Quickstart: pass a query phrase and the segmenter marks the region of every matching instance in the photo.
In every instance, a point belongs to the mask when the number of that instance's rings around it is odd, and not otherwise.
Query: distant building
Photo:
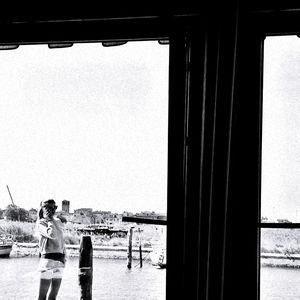
[[[103,220],[105,224],[109,225],[113,225],[117,223],[120,223],[122,219],[122,215],[114,213],[109,213],[111,214],[107,214],[103,216]]]
[[[92,215],[93,211],[93,209],[91,208],[81,208],[74,210],[74,213],[84,215],[88,217],[90,217]]]
[[[143,211],[139,213],[134,214],[137,216],[144,217],[155,217],[158,215],[153,211]]]
[[[124,211],[122,214],[122,216],[130,217],[134,215],[132,212],[128,212]]]
[[[76,224],[89,224],[94,223],[94,220],[92,220],[92,216],[93,212],[92,208],[82,208],[74,210],[74,213],[72,217],[72,222]]]
[[[74,212],[74,213],[71,218],[71,222],[75,224],[83,224],[87,225],[92,223],[91,218],[81,213]]]
[[[143,211],[139,213],[136,213],[135,216],[139,217],[147,218],[164,219],[166,218],[166,215],[161,213],[157,213],[154,211]]]
[[[92,213],[94,214],[91,217],[91,223],[94,224],[103,224],[104,222],[103,214],[100,212],[97,211]]]
[[[68,213],[70,212],[70,201],[66,200],[63,200],[62,203],[62,211]]]

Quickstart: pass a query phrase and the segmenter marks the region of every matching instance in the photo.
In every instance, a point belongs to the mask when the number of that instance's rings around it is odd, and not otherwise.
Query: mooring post
[[[79,250],[79,276],[80,296],[80,300],[92,300],[92,290],[93,268],[93,250],[92,246],[91,237],[89,236],[82,236],[81,239]]]
[[[133,227],[130,227],[128,237],[128,244],[127,261],[127,268],[130,269],[131,269],[132,261],[132,239]]]
[[[140,243],[139,247],[139,251],[140,261],[140,267],[144,266],[143,265],[142,251],[142,247]]]
[[[138,229],[139,237],[138,235],[139,241],[139,253],[140,263],[140,267],[144,266],[143,265],[142,250],[142,231],[139,227]]]

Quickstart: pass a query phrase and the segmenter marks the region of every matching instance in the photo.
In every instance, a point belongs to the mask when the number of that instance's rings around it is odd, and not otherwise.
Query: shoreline
[[[93,245],[93,258],[118,259],[127,259],[127,255],[128,247],[122,246],[107,246]],[[12,248],[10,255],[10,257],[16,258],[29,256],[34,257],[39,255],[38,248],[38,243],[15,243]],[[67,257],[79,257],[79,245],[71,245],[67,244],[66,247],[67,253]],[[144,260],[151,260],[149,254],[153,251],[152,248],[143,248],[142,251],[142,255]],[[140,260],[139,251],[139,247],[132,247],[132,260]]]
[[[296,269],[300,269],[300,254],[291,254],[287,255],[280,253],[261,253],[261,267],[288,268]],[[93,258],[112,259],[118,259],[127,260],[127,255],[128,247],[122,246],[107,246],[93,245]],[[38,257],[38,243],[14,243],[10,256],[10,257],[15,258],[28,257]],[[66,247],[67,253],[67,257],[79,257],[79,249],[80,245],[73,245],[67,244]],[[143,248],[142,251],[143,260],[151,261],[149,254],[154,250],[151,248]],[[140,259],[138,247],[132,247],[132,260],[138,260]]]
[[[283,268],[287,268],[300,269],[300,255],[298,254],[289,254],[287,255],[283,253],[261,253],[261,267],[270,267]]]

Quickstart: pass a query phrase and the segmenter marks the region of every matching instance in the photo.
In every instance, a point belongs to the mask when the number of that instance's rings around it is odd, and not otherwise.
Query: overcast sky
[[[15,50],[0,51],[0,208],[4,208],[11,203],[6,185],[10,188],[15,204],[26,209],[37,208],[41,200],[52,198],[57,201],[60,210],[62,199],[71,201],[71,210],[82,207],[90,207],[96,210],[110,210],[114,212],[151,210],[166,213],[167,199],[167,147],[168,113],[168,82],[169,46],[159,45],[157,41],[131,42],[122,46],[105,48],[99,43],[89,43],[75,44],[72,48],[50,49],[45,45],[31,45],[21,46]]]
[[[263,115],[263,127],[262,170],[262,216],[266,216],[274,220],[278,218],[286,218],[292,221],[300,222],[300,39],[296,36],[288,36],[284,37],[267,37],[265,41],[264,60]]]

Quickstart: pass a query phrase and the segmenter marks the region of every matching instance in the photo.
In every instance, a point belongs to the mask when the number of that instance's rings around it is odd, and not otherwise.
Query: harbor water
[[[138,261],[134,259],[131,270],[127,269],[126,259],[104,259],[94,258],[93,263],[93,299],[118,300],[165,300],[166,284],[166,269],[158,269],[152,266],[149,261],[144,261],[141,269]],[[0,300],[31,300],[37,298],[38,284],[38,274],[36,270],[38,265],[39,259],[36,257],[22,257],[18,258],[4,258],[0,259],[0,279],[1,285]],[[289,300],[300,299],[300,268],[295,268],[261,267],[261,291],[260,300]],[[72,300],[79,299],[78,270],[78,257],[69,257],[67,262],[61,287],[57,300],[61,300],[65,299]]]
[[[166,287],[166,270],[156,268],[146,261],[142,262],[144,267],[140,268],[139,261],[133,261],[131,269],[127,269],[127,264],[126,260],[120,259],[102,259],[94,258],[93,263],[93,299],[118,300],[164,300]],[[38,274],[36,270],[38,265],[39,259],[36,257],[24,257],[20,258],[6,258],[0,259],[0,279],[1,285],[0,300],[28,300],[36,299],[38,290]],[[78,270],[79,257],[69,257],[65,269],[61,287],[57,300],[68,299],[68,300],[79,299]]]
[[[293,300],[300,299],[300,268],[269,267],[262,267],[261,269],[260,300]]]

